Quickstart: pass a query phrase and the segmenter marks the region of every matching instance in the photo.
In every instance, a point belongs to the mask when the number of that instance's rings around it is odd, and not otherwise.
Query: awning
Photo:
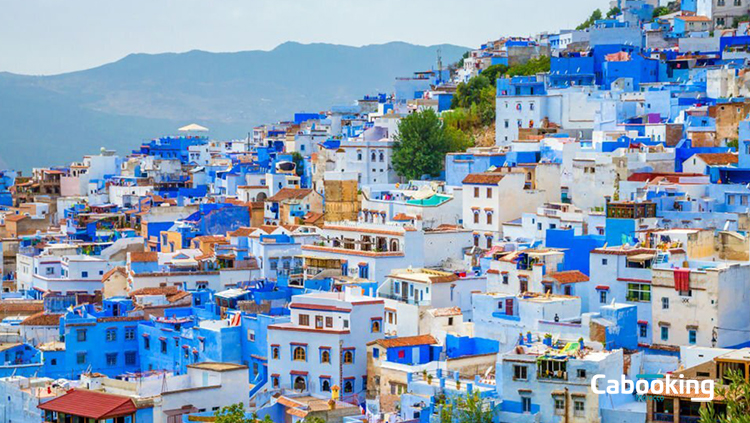
[[[598,285],[594,288],[597,290],[609,290],[609,286],[602,285]]]
[[[653,254],[646,253],[642,254],[638,254],[631,256],[628,257],[628,260],[633,261],[642,262],[653,259],[655,255]]]

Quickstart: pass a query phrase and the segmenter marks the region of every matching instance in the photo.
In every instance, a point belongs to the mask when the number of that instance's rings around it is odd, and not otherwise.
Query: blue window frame
[[[667,341],[669,337],[669,328],[666,326],[661,326],[661,340],[663,341]]]
[[[109,353],[105,355],[106,359],[106,364],[109,366],[115,366],[117,363],[117,353]]]
[[[134,351],[129,351],[125,352],[125,364],[128,365],[135,365],[136,363],[136,352]]]
[[[694,329],[692,329],[688,331],[689,337],[689,344],[694,345],[692,344],[696,344],[697,338],[697,331]]]
[[[115,328],[111,328],[106,330],[106,340],[107,342],[111,342],[116,341],[117,337],[116,330]]]
[[[382,331],[382,318],[371,319],[371,333],[381,333]]]
[[[319,360],[321,364],[327,364],[331,363],[331,352],[330,354],[331,349],[326,347],[326,348],[321,347],[319,351]]]
[[[76,360],[77,364],[85,364],[87,360],[87,356],[86,352],[78,352],[76,356]]]
[[[355,359],[355,349],[353,348],[347,348],[343,350],[343,364],[353,364]]]
[[[126,327],[124,330],[124,339],[130,341],[130,340],[134,340],[136,336],[136,328],[134,327]]]
[[[331,390],[331,382],[330,377],[320,377],[320,388],[321,392],[330,392]]]
[[[374,348],[373,351],[373,358],[378,359],[379,357],[379,351],[381,351],[377,348]]]

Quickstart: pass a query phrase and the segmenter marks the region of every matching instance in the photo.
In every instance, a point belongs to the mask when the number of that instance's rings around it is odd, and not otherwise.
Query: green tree
[[[596,9],[586,21],[585,21],[576,28],[578,30],[583,30],[588,28],[594,25],[594,24],[597,20],[601,20],[603,15],[600,9]]]
[[[467,51],[462,55],[462,58],[457,62],[456,67],[458,68],[462,68],[464,65],[464,60],[469,57],[470,53],[471,52]]]
[[[494,86],[497,79],[498,78],[503,75],[509,70],[508,66],[501,64],[495,64],[497,65],[492,65],[481,72],[481,75],[485,77],[489,81],[490,85]]]
[[[257,420],[253,414],[252,418],[247,418],[243,403],[238,403],[223,407],[215,412],[214,416],[215,418],[215,423],[255,423]]]
[[[722,397],[726,405],[726,409],[725,413],[720,413],[716,411],[713,403],[708,403],[706,407],[702,407],[700,411],[700,423],[750,423],[750,384],[745,379],[744,375],[738,371],[728,371],[725,378],[729,380],[729,385],[716,388],[716,396]]]
[[[654,9],[653,14],[653,18],[655,18],[671,13],[671,11],[669,7],[665,6],[659,6]]]
[[[487,78],[481,74],[472,78],[467,82],[463,82],[458,85],[455,93],[452,99],[452,108],[467,108],[476,103],[479,102],[482,96],[482,91],[492,86]]]
[[[541,57],[531,59],[527,62],[525,64],[515,65],[510,68],[507,73],[508,76],[532,76],[540,73],[549,72],[551,67],[551,59],[547,56],[539,56]]]
[[[455,397],[453,403],[442,402],[443,405],[439,412],[439,419],[440,423],[452,423],[456,421],[463,423],[492,423],[495,412],[488,401],[482,399],[478,392],[476,391],[462,396]]]
[[[447,131],[445,126],[434,110],[426,109],[411,114],[401,120],[395,140],[392,162],[395,171],[401,176],[409,180],[418,179],[424,175],[438,176],[443,168],[445,155],[451,151],[453,142],[450,138],[451,134]]]
[[[611,8],[606,14],[607,18],[613,18],[617,16],[621,13],[621,9],[620,8],[615,6],[616,7]]]
[[[292,153],[292,159],[295,165],[295,169],[297,176],[302,176],[304,173],[304,160],[303,156],[298,152],[296,151]]]
[[[303,421],[303,423],[326,423],[325,420],[319,417],[309,416],[307,416]]]

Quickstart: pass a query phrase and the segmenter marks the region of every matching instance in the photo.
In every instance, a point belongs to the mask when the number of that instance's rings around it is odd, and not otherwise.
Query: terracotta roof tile
[[[375,343],[385,348],[403,347],[407,346],[428,345],[433,345],[439,342],[431,335],[417,335],[419,336],[403,337],[393,338],[376,340]]]
[[[738,155],[731,153],[703,153],[697,155],[700,159],[704,161],[707,165],[712,166],[729,165],[738,163]]]
[[[61,396],[53,399],[38,406],[41,410],[48,410],[97,420],[101,420],[133,414],[136,412],[136,407],[131,398],[127,397],[79,389],[73,389]]]
[[[130,252],[130,262],[158,262],[158,252]]]
[[[62,314],[48,314],[43,311],[32,315],[23,320],[19,325],[28,326],[59,326]]]
[[[503,179],[504,175],[497,173],[478,173],[467,175],[462,182],[465,184],[469,184],[496,185]]]
[[[266,199],[266,202],[279,202],[284,201],[290,199],[301,199],[305,197],[311,193],[313,189],[302,189],[284,188],[279,191],[273,196]]]
[[[566,271],[550,273],[544,277],[552,279],[562,284],[567,284],[574,283],[585,282],[589,281],[589,277],[581,272],[577,270],[573,270],[569,271]]]

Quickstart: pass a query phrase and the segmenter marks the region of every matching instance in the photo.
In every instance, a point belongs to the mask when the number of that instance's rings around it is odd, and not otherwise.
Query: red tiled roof
[[[734,164],[738,164],[738,155],[731,153],[704,153],[696,155],[705,162],[708,166],[714,166]]]
[[[279,191],[273,196],[266,199],[267,202],[278,202],[290,199],[303,199],[312,192],[312,189],[302,189],[284,188]]]
[[[130,262],[158,262],[158,252],[130,252]]]
[[[497,173],[477,173],[467,175],[462,182],[465,184],[497,184],[503,179],[504,175]]]
[[[30,326],[59,326],[61,314],[47,314],[43,311],[32,315],[23,320],[19,325]]]
[[[253,233],[258,228],[248,227],[241,227],[227,234],[230,236],[237,237],[246,237]]]
[[[680,178],[687,177],[705,177],[705,175],[697,173],[685,173],[671,172],[667,173],[653,172],[642,172],[638,173],[635,173],[628,177],[627,181],[644,182],[651,180],[653,180],[658,177],[664,178],[670,182],[676,183],[679,182]]]
[[[61,396],[39,405],[38,408],[51,411],[98,420],[101,420],[129,415],[136,412],[136,407],[131,398],[98,392],[78,389],[73,389]]]
[[[545,276],[552,279],[562,284],[567,284],[574,283],[585,282],[589,281],[589,277],[577,270],[573,270],[569,271],[566,271],[550,273]]]
[[[385,339],[380,339],[373,342],[385,348],[402,347],[408,346],[427,345],[433,345],[439,343],[432,335],[417,335],[419,336],[404,337]]]

